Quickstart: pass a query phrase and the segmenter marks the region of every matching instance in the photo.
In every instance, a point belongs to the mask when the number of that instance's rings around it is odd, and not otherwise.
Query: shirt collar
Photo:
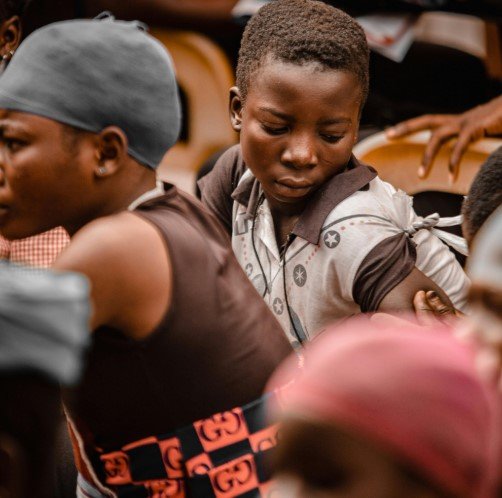
[[[355,157],[351,156],[348,165],[344,171],[334,176],[323,185],[315,192],[307,206],[299,218],[293,230],[294,234],[313,244],[318,245],[322,227],[326,218],[333,209],[344,200],[359,190],[367,190],[369,182],[377,176],[377,172],[372,168],[358,161]],[[247,207],[247,215],[252,218],[257,207],[262,191],[259,183],[254,176],[250,175],[240,182],[232,194],[232,198],[240,204]]]

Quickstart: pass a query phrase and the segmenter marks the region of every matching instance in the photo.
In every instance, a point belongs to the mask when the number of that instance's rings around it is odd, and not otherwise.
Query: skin
[[[388,454],[362,438],[352,436],[333,425],[316,422],[297,417],[293,417],[283,422],[280,441],[274,463],[281,492],[277,496],[292,498],[400,498],[405,496],[409,498],[438,498],[447,496],[419,478],[414,479]]]
[[[426,178],[431,170],[434,160],[442,146],[452,138],[457,138],[449,159],[450,182],[454,182],[458,176],[461,160],[469,145],[473,142],[485,136],[498,136],[502,134],[502,97],[498,97],[485,104],[478,106],[459,115],[424,115],[398,124],[387,131],[387,136],[393,139],[402,137],[418,131],[429,129],[433,131],[426,147],[418,173],[420,178]]]
[[[10,59],[10,53],[15,51],[19,45],[22,35],[21,22],[19,16],[13,16],[8,19],[3,20],[0,26],[0,57],[6,56]]]
[[[91,285],[92,314],[90,330],[105,325],[121,330],[125,335],[138,339],[146,338],[169,309],[171,291],[171,266],[162,240],[154,227],[134,214],[127,211],[127,206],[142,194],[155,187],[155,171],[140,165],[127,154],[127,138],[119,128],[111,126],[98,133],[81,133],[75,138],[67,127],[49,119],[25,113],[3,111],[0,115],[0,230],[8,238],[23,238],[62,225],[72,237],[72,242],[56,261],[54,269],[79,272],[87,276]]]
[[[328,180],[345,169],[357,138],[361,104],[361,88],[357,77],[352,73],[326,68],[314,63],[301,65],[279,61],[270,56],[252,77],[245,102],[238,87],[230,89],[230,115],[233,128],[240,133],[240,143],[244,160],[261,184],[272,213],[278,247],[282,246],[315,191]],[[415,268],[404,280],[387,294],[379,306],[380,311],[413,310],[413,297],[419,289],[435,290],[446,302],[451,304],[443,291],[419,270]]]

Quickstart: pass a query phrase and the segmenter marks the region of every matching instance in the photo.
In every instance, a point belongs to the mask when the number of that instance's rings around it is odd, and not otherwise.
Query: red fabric
[[[374,329],[369,322],[357,321],[329,330],[307,349],[305,356],[305,369],[299,374],[296,357],[288,361],[273,376],[270,388],[282,385],[296,377],[295,382],[282,394],[281,404],[286,413],[300,414],[335,425],[385,447],[445,489],[473,498],[495,497],[496,482],[501,476],[501,397],[495,386],[479,378],[475,363],[475,351],[455,339],[448,329],[426,330]]]
[[[0,259],[8,259],[13,262],[30,266],[42,267],[46,268],[51,266],[56,258],[69,242],[69,236],[63,228],[58,227],[41,234],[28,238],[10,241],[0,236]]]

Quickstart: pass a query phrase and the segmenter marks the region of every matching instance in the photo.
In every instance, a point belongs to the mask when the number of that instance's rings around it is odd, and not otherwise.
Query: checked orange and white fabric
[[[51,266],[61,251],[66,247],[70,240],[66,231],[62,227],[58,227],[41,234],[23,239],[10,241],[0,236],[0,259],[6,259],[12,262],[29,266],[47,268]]]

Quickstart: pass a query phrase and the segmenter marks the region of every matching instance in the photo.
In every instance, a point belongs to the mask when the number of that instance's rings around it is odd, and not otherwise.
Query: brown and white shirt
[[[271,212],[258,182],[243,162],[238,145],[227,151],[220,159],[212,172],[199,182],[203,201],[217,216],[231,234],[233,249],[241,266],[274,313],[294,346],[311,339],[332,322],[365,311],[375,311],[386,294],[404,279],[416,266],[445,291],[458,309],[464,309],[468,283],[468,279],[452,253],[445,244],[427,230],[421,230],[410,239],[404,230],[420,217],[413,211],[411,198],[379,179],[375,171],[352,158],[346,170],[325,183],[314,195],[292,231],[290,243],[282,255],[277,245]]]

